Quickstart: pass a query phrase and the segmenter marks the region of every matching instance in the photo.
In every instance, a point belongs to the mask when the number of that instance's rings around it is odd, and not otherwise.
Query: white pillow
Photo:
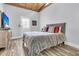
[[[54,26],[49,26],[48,32],[53,33],[54,33]]]
[[[46,32],[46,28],[45,25],[42,29],[43,32]]]

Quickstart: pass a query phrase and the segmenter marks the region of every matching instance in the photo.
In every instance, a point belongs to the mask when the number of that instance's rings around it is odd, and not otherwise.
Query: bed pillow
[[[61,31],[61,26],[58,26],[54,27],[54,33],[60,33]]]
[[[42,29],[42,32],[45,32],[46,30],[46,28],[44,26]]]
[[[54,27],[53,26],[49,26],[48,32],[50,33],[54,33]]]
[[[47,25],[46,28],[46,32],[48,32],[49,27]]]
[[[48,32],[49,27],[48,26],[44,26],[42,29],[43,32]]]

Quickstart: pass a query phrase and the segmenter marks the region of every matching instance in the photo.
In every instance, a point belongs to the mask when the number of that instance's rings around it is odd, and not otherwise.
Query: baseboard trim
[[[65,42],[66,45],[70,45],[71,46],[79,49],[79,45],[74,44],[70,42]]]

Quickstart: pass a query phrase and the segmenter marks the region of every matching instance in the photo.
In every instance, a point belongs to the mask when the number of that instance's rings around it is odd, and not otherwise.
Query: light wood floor
[[[79,49],[66,45],[60,45],[62,46],[58,46],[50,48],[45,50],[40,53],[40,56],[79,56]],[[22,39],[15,39],[17,40],[12,40],[11,42],[10,49],[0,49],[0,55],[3,56],[25,56],[25,55],[22,45]]]

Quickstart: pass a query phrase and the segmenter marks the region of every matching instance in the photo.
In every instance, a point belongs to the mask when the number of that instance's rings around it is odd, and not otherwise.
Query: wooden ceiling
[[[18,7],[31,10],[34,11],[39,12],[48,6],[52,4],[53,3],[7,3],[7,4]]]

